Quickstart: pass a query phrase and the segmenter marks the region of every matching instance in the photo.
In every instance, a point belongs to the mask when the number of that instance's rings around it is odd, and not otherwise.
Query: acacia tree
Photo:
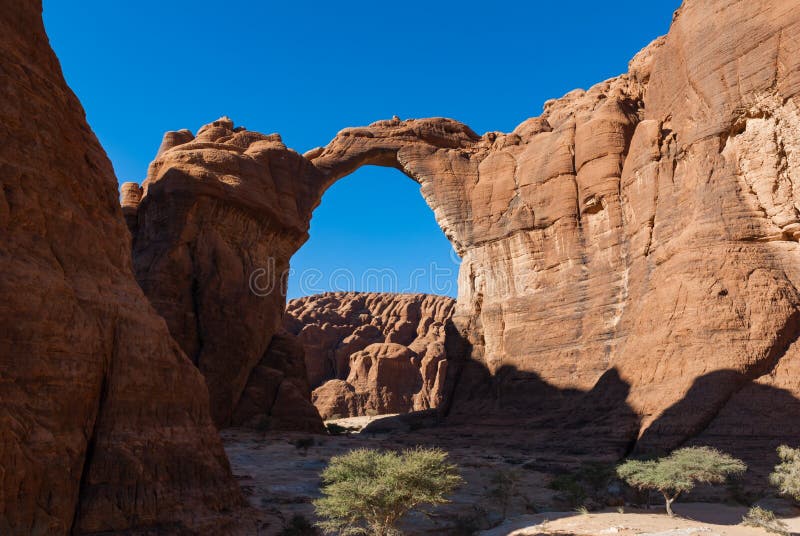
[[[743,473],[747,466],[740,460],[709,447],[687,447],[675,451],[666,457],[650,461],[629,460],[618,466],[617,473],[619,477],[633,487],[642,490],[657,490],[664,496],[667,514],[673,517],[672,504],[682,493],[688,493],[699,483],[724,483],[729,476]]]
[[[344,455],[333,457],[321,476],[323,483],[323,497],[313,502],[317,513],[324,520],[317,525],[326,532],[345,535],[366,534],[377,536],[389,536],[397,533],[396,524],[411,509],[424,505],[437,505],[449,502],[447,496],[463,483],[455,465],[448,462],[446,453],[438,449],[426,449],[418,447],[401,453],[363,449],[354,450]]]
[[[779,489],[779,492],[792,498],[796,501],[800,501],[800,449],[794,449],[782,444],[777,450],[781,463],[775,466],[774,472],[770,474],[770,482]]]

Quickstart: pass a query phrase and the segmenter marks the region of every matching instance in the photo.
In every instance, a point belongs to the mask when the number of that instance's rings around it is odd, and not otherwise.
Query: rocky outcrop
[[[265,369],[282,370],[269,365],[277,359],[267,355],[273,336],[278,333],[285,304],[284,279],[290,257],[307,238],[308,218],[317,201],[322,174],[300,155],[284,146],[277,134],[267,136],[235,127],[230,120],[223,118],[200,129],[196,136],[185,130],[166,133],[157,156],[150,167],[135,214],[133,252],[136,277],[156,310],[166,319],[170,332],[207,380],[214,420],[220,427],[230,424],[253,372],[263,377]],[[295,405],[298,419],[305,420],[313,410],[307,394],[299,398],[285,388],[279,390],[274,404],[284,409]],[[253,408],[251,399],[240,412],[251,421]],[[126,183],[122,191],[136,190]]]
[[[232,424],[248,426],[263,430],[292,430],[323,433],[324,429],[319,413],[310,402],[310,390],[305,365],[303,348],[294,335],[282,332],[273,336],[265,355],[250,374],[247,384],[233,415]]]
[[[780,441],[800,441],[800,432],[775,401],[800,394],[796,376],[800,311],[798,283],[798,91],[800,87],[800,14],[794,1],[686,0],[668,33],[634,57],[626,74],[546,103],[542,116],[523,121],[513,132],[478,135],[466,126],[450,119],[390,120],[341,131],[327,146],[297,156],[273,138],[235,130],[226,121],[201,129],[196,142],[187,131],[170,134],[151,171],[139,209],[135,256],[139,280],[184,347],[206,373],[214,400],[221,400],[216,419],[224,422],[277,327],[282,301],[270,295],[260,303],[242,294],[249,270],[265,261],[252,237],[262,236],[280,271],[306,236],[310,214],[329,185],[363,165],[395,166],[421,185],[422,194],[462,260],[458,297],[452,321],[468,345],[470,360],[448,359],[449,423],[486,421],[524,433],[526,419],[540,419],[545,407],[557,424],[563,415],[582,424],[600,418],[578,402],[602,401],[592,407],[617,408],[626,426],[602,425],[617,456],[633,449],[669,448],[707,433],[717,443],[741,441],[730,408],[752,405],[763,420],[748,433],[763,446]],[[255,157],[252,146],[272,148],[269,155]]]
[[[372,414],[401,413],[437,407],[442,400],[447,368],[446,353],[447,328],[455,303],[452,298],[435,295],[339,292],[322,294],[293,300],[288,304],[284,324],[287,330],[296,334],[305,351],[305,359],[311,385],[316,388],[311,397],[323,418],[328,418]]]
[[[142,188],[139,184],[132,182],[125,182],[120,189],[120,202],[124,218],[127,225],[132,236],[136,235],[138,228],[138,218],[137,214],[138,208],[142,195]]]
[[[117,198],[117,184],[111,164],[85,120],[81,105],[67,86],[45,34],[41,18],[41,1],[1,0],[0,9],[0,273],[0,533],[7,535],[56,534],[213,534],[254,533],[255,527],[241,527],[243,502],[209,413],[208,395],[202,378],[169,334],[165,324],[148,303],[131,271],[130,241]]]

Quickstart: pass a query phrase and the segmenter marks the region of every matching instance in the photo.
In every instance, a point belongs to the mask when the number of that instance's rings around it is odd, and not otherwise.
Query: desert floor
[[[740,525],[742,515],[748,510],[744,506],[714,503],[677,503],[674,508],[679,517],[669,518],[658,508],[637,510],[626,507],[623,514],[614,508],[586,514],[570,510],[546,484],[550,477],[524,461],[523,454],[466,442],[440,440],[441,446],[459,466],[466,483],[453,497],[453,503],[437,509],[432,516],[410,514],[403,528],[405,534],[450,534],[454,524],[464,527],[488,524],[495,527],[478,533],[485,536],[581,535],[724,536],[765,535],[767,531]],[[297,515],[313,521],[314,511],[311,501],[319,495],[319,475],[331,457],[356,448],[398,448],[413,447],[418,443],[411,434],[366,434],[357,432],[375,417],[357,417],[335,421],[341,426],[352,429],[351,433],[333,436],[319,436],[301,433],[259,432],[236,428],[223,431],[222,435],[233,471],[248,501],[263,513],[262,535],[279,534],[285,524]],[[512,471],[520,480],[503,516],[503,506],[490,496],[491,478],[499,471]],[[784,519],[792,532],[800,534],[800,515]],[[313,445],[306,447],[312,437]]]

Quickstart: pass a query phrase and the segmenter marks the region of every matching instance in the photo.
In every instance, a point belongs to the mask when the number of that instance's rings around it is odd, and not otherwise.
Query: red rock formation
[[[525,121],[510,134],[490,133],[480,137],[450,120],[386,121],[340,133],[328,146],[307,155],[332,181],[363,164],[396,166],[418,182],[439,223],[463,258],[454,321],[473,345],[471,365],[460,375],[452,410],[474,420],[473,409],[491,407],[473,391],[482,369],[497,381],[492,397],[499,414],[513,423],[536,412],[530,390],[517,387],[542,381],[561,390],[592,391],[612,368],[629,388],[617,405],[630,407],[638,418],[639,447],[671,447],[708,428],[720,442],[735,440],[740,432],[725,409],[752,395],[762,415],[781,415],[777,393],[800,395],[800,385],[790,372],[798,365],[799,308],[797,246],[800,169],[798,94],[800,87],[800,13],[795,2],[686,1],[666,38],[657,40],[631,62],[629,73],[546,104],[543,116]],[[764,444],[800,437],[795,421],[766,418],[749,432]]]
[[[751,428],[763,445],[800,437],[800,430],[776,405],[781,393],[795,400],[800,326],[797,249],[800,166],[798,91],[800,87],[800,13],[794,1],[686,0],[666,37],[655,41],[631,61],[629,73],[546,103],[543,115],[523,122],[512,132],[479,135],[452,119],[392,120],[342,131],[329,145],[300,156],[267,139],[285,164],[270,172],[267,191],[240,188],[262,174],[244,148],[257,134],[233,131],[226,122],[207,128],[199,145],[186,132],[172,134],[155,164],[139,210],[136,259],[140,280],[184,348],[202,364],[208,354],[213,399],[223,401],[218,418],[224,420],[277,326],[281,300],[256,308],[261,317],[231,338],[231,317],[242,314],[245,298],[224,299],[241,291],[253,263],[231,263],[230,277],[197,276],[218,257],[224,273],[230,259],[264,259],[250,254],[247,236],[264,235],[281,269],[305,238],[311,211],[328,185],[363,165],[393,166],[417,181],[438,222],[463,259],[453,321],[471,347],[471,359],[448,375],[455,385],[450,422],[476,419],[477,412],[519,430],[523,419],[540,415],[543,407],[574,416],[586,410],[558,398],[599,400],[631,417],[633,425],[607,428],[622,454],[637,439],[641,448],[673,446],[706,430],[720,443],[738,435],[730,411],[752,396],[766,425]],[[257,227],[242,227],[235,240],[193,238],[224,219],[225,196],[261,215]],[[231,306],[205,323],[195,312],[219,301]],[[200,333],[217,342],[214,351],[201,350]],[[251,220],[237,215],[225,228]],[[314,380],[325,376],[326,370],[311,370]],[[202,187],[203,197],[186,193]],[[245,341],[233,351],[230,340]],[[537,393],[557,393],[546,401]]]
[[[145,298],[131,271],[130,240],[119,206],[116,181],[111,164],[85,120],[81,105],[67,86],[43,29],[40,1],[2,0],[0,4],[0,249],[0,521],[0,533],[12,535],[48,534],[233,533],[243,503],[209,413],[207,392],[201,377],[168,333],[167,327]]]
[[[143,189],[139,184],[132,182],[125,182],[120,189],[120,199],[123,215],[130,232],[134,237],[138,229],[138,218],[137,213],[139,204],[141,200]]]
[[[442,399],[447,365],[445,353],[446,326],[450,320],[455,302],[449,297],[418,294],[396,294],[340,292],[317,295],[293,300],[288,304],[284,324],[287,330],[297,335],[305,350],[305,358],[311,384],[315,389],[311,398],[323,417],[409,412],[437,407]]]
[[[232,424],[249,426],[264,430],[298,430],[312,432],[324,432],[319,412],[309,402],[310,389],[305,366],[303,347],[292,334],[279,333],[274,335],[263,358],[250,374],[248,382],[232,418]]]
[[[276,361],[266,354],[274,334],[278,332],[285,303],[282,276],[288,269],[288,259],[307,238],[308,219],[317,199],[321,174],[302,156],[284,146],[277,134],[267,136],[235,127],[225,117],[200,129],[195,137],[188,131],[168,132],[150,169],[135,216],[133,254],[137,278],[154,307],[166,320],[171,333],[207,379],[213,416],[217,425],[228,425],[255,368],[261,376]],[[291,405],[279,397],[291,395],[298,420],[305,421],[313,411],[307,391],[301,398],[280,388],[275,404],[285,409]],[[295,427],[323,429],[318,416],[316,426],[300,421]],[[252,399],[241,412],[252,420]],[[259,401],[266,417],[271,414]]]

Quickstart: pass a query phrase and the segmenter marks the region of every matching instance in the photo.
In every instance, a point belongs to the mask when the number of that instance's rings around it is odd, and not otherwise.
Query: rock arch
[[[132,234],[136,276],[155,307],[165,318],[174,337],[207,378],[215,421],[220,425],[231,423],[252,372],[257,367],[273,369],[274,385],[285,386],[286,363],[268,366],[272,353],[268,351],[275,335],[280,335],[280,320],[286,302],[279,279],[287,271],[290,258],[306,240],[312,212],[329,186],[364,164],[395,167],[422,184],[422,193],[449,239],[460,249],[457,235],[449,229],[451,214],[437,198],[444,193],[423,166],[471,154],[482,139],[463,124],[444,118],[405,121],[395,120],[379,122],[364,128],[344,130],[326,147],[301,155],[284,146],[278,135],[267,136],[234,127],[233,122],[225,117],[201,128],[195,137],[188,131],[168,132],[142,186],[127,182],[122,188],[122,205]],[[297,370],[292,379],[296,388],[286,395],[297,401],[308,388]],[[320,427],[308,407],[302,428]],[[252,288],[253,275],[258,273],[260,288]]]
[[[797,149],[790,144],[765,156],[777,163],[762,175],[753,173],[747,137],[795,131],[799,65],[786,40],[799,16],[777,4],[759,13],[743,1],[719,13],[710,4],[688,1],[676,17],[669,35],[656,41],[631,60],[628,73],[546,103],[543,115],[523,122],[512,132],[478,134],[450,119],[391,120],[342,131],[326,146],[301,155],[285,147],[277,135],[265,136],[237,128],[224,119],[191,134],[169,133],[149,173],[138,209],[134,257],[138,279],[183,346],[206,374],[220,424],[228,422],[252,370],[264,358],[284,304],[278,293],[265,299],[247,296],[246,274],[273,258],[278,274],[307,236],[309,217],[328,185],[363,165],[394,166],[421,184],[421,192],[462,259],[454,324],[470,344],[470,361],[488,372],[516,370],[501,377],[520,384],[528,374],[560,389],[590,390],[612,368],[627,385],[626,401],[641,418],[640,434],[659,418],[659,433],[648,433],[648,442],[686,440],[708,425],[748,382],[757,381],[800,393],[789,377],[775,374],[796,367],[800,276],[796,268],[793,195],[770,197],[770,185],[792,180],[781,171],[793,167]],[[678,417],[664,413],[684,398],[698,377],[726,369],[737,370],[736,381],[718,381]],[[526,389],[512,389],[521,399],[476,400],[460,396],[460,405],[524,415],[537,410],[526,403]],[[715,19],[731,29],[747,23],[740,36],[765,35],[759,57],[744,37],[734,46],[716,34],[701,31],[698,21]],[[734,64],[741,72],[716,76]],[[458,382],[469,390],[469,377]]]

